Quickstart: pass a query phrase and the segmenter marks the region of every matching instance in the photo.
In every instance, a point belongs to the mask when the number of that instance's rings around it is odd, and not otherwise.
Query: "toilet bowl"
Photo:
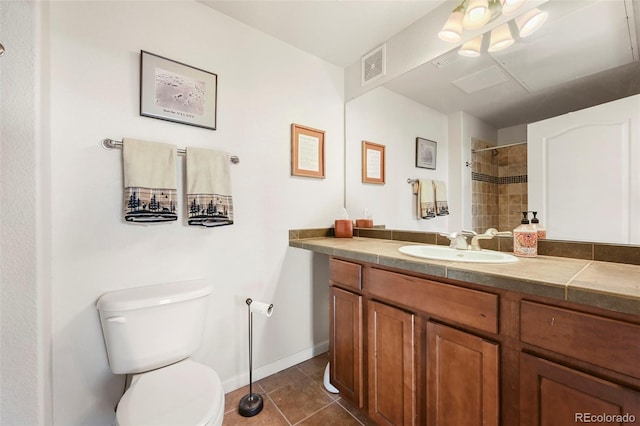
[[[224,412],[224,394],[220,380],[215,370],[188,359],[166,367],[133,376],[131,384],[119,402],[116,413],[117,426],[175,426],[179,425],[200,426],[221,426]]]
[[[130,384],[118,403],[116,411],[117,426],[221,426],[224,414],[224,393],[219,377],[214,370],[189,358],[200,346],[204,333],[206,314],[212,289],[210,284],[201,280],[195,280],[112,291],[102,295],[97,302],[109,364],[113,373],[131,375]]]

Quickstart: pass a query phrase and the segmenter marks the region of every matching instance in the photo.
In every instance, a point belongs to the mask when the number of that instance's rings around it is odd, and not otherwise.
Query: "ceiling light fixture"
[[[465,29],[477,29],[482,27],[490,21],[491,15],[489,8],[488,0],[470,0],[466,7],[462,23]]]
[[[501,0],[502,6],[502,14],[507,15],[513,14],[515,12],[524,4],[526,0]]]
[[[462,8],[458,7],[452,12],[447,21],[442,29],[438,34],[439,38],[445,41],[450,42],[459,42],[461,39],[461,35],[463,27],[462,23],[464,14]]]
[[[491,31],[490,42],[488,52],[495,52],[506,48],[512,45],[514,42],[508,22],[496,28]]]
[[[520,37],[527,37],[532,34],[536,31],[544,24],[548,17],[548,12],[544,11],[544,12],[536,8],[533,9],[518,17],[515,20],[518,27]]]
[[[445,41],[457,43],[462,41],[462,33],[464,29],[471,30],[479,29],[503,15],[513,14],[525,4],[526,0],[462,0],[460,4],[452,11],[437,37]],[[548,12],[535,8],[513,19],[515,23],[513,30],[517,29],[521,38],[529,36],[539,29],[548,18]],[[508,21],[492,30],[488,47],[488,52],[495,52],[503,49],[515,43],[514,37],[511,32],[511,28]],[[480,52],[479,45],[476,53],[475,46],[478,42],[474,39],[464,44],[458,53],[464,56],[479,56]],[[475,49],[468,49],[472,45]]]
[[[458,50],[458,54],[468,57],[476,57],[480,56],[482,42],[483,36],[481,35],[469,41],[462,45],[460,49]]]

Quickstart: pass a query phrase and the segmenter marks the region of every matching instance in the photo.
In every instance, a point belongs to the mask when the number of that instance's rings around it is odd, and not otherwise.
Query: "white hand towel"
[[[148,223],[173,221],[177,220],[176,174],[176,163],[177,149],[175,145],[124,138],[123,143],[124,199],[124,219],[129,222],[135,222]]]
[[[449,215],[449,209],[447,200],[446,187],[445,182],[439,181],[434,181],[435,191],[436,214],[440,216]]]
[[[436,216],[435,209],[435,198],[433,182],[432,180],[424,179],[419,179],[417,183],[417,193],[418,197],[417,201],[418,213],[418,217],[425,219],[431,219]]]
[[[186,147],[187,198],[188,220],[189,225],[196,225],[210,227],[228,225],[233,224],[233,207],[229,166],[230,159],[228,153],[200,148]]]

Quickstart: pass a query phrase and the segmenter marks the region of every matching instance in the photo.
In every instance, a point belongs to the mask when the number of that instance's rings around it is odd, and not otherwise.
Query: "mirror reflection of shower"
[[[479,233],[492,227],[502,231],[512,230],[520,224],[521,212],[528,210],[527,183],[527,150],[526,143],[521,143],[498,146],[494,143],[472,138],[471,144],[472,154],[472,224],[473,230]]]

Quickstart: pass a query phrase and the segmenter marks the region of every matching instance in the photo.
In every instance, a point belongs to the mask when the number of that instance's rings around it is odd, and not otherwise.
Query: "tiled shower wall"
[[[472,167],[472,222],[473,230],[480,233],[491,227],[496,228],[501,231],[512,230],[520,224],[521,212],[527,210],[528,203],[527,190],[527,153],[526,144],[474,153]],[[472,138],[472,150],[477,150],[494,146],[495,145]]]

